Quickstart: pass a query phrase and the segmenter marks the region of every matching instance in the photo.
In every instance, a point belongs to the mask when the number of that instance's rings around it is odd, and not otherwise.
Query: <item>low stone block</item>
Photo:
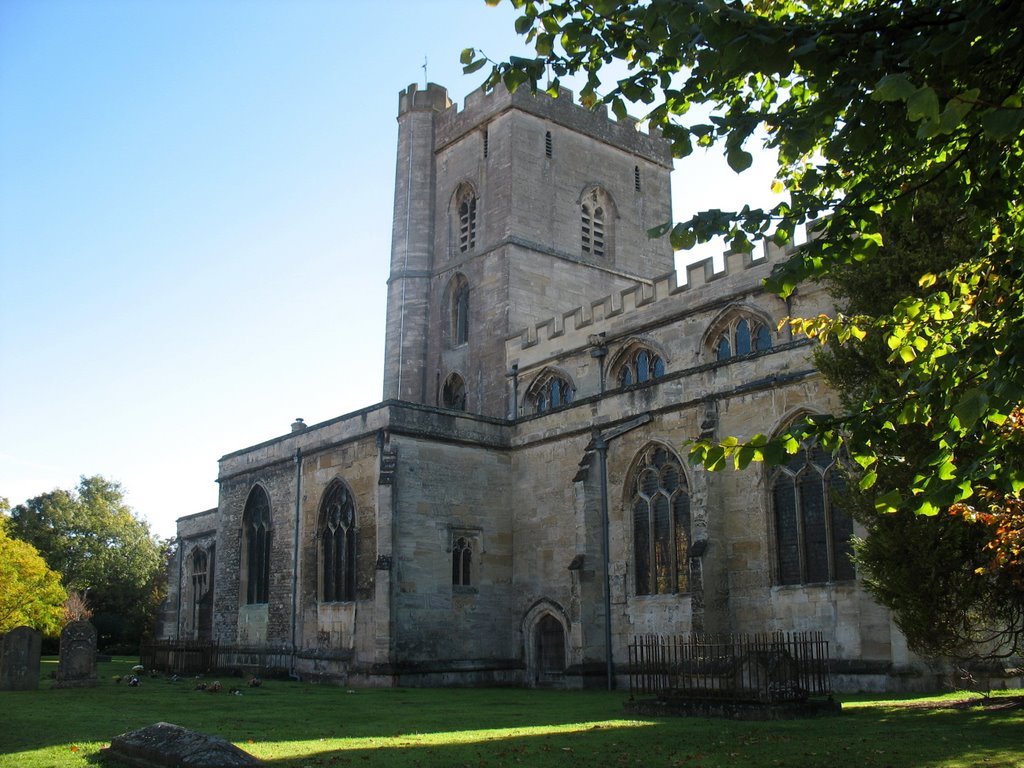
[[[174,724],[161,722],[122,734],[112,739],[110,747],[101,751],[102,758],[117,761],[133,768],[230,768],[265,765],[265,763],[221,738],[189,730]]]

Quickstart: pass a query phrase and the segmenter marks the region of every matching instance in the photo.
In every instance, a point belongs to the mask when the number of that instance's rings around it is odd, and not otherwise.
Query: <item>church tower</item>
[[[513,95],[502,87],[470,94],[461,112],[452,105],[444,88],[430,83],[424,91],[412,84],[400,96],[398,154],[388,308],[384,396],[498,418],[517,417],[518,409],[509,397],[509,365],[505,358],[505,340],[532,324],[673,271],[673,254],[666,238],[651,239],[646,231],[671,219],[670,190],[671,154],[665,140],[639,132],[632,120],[614,121],[603,110],[592,111],[575,104],[568,90],[553,98],[520,89]]]
[[[388,284],[384,386],[383,399],[396,399],[422,403],[426,402],[425,348],[428,329],[428,302],[433,263],[434,235],[434,190],[435,184],[434,137],[436,116],[451,106],[446,89],[431,83],[423,92],[414,84],[400,94],[391,263]]]

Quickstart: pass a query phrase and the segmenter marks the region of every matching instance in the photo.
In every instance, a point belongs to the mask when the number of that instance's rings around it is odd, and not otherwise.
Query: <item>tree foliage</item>
[[[61,574],[65,589],[83,593],[94,614],[93,620],[103,642],[134,642],[147,630],[159,599],[158,590],[163,572],[163,546],[151,533],[148,524],[136,516],[125,502],[122,486],[99,476],[83,477],[75,490],[55,490],[33,498],[13,508],[9,524],[9,534],[35,546],[51,568]]]
[[[1018,634],[1024,631],[1024,584],[1019,583],[1024,572],[1003,547],[998,553],[989,549],[996,539],[1007,541],[978,516],[960,510],[917,516],[905,510],[881,515],[876,512],[874,488],[860,489],[865,475],[861,473],[848,483],[843,504],[865,527],[868,536],[856,542],[856,560],[866,588],[890,609],[912,648],[930,655],[944,654],[959,657],[987,656],[1018,647]],[[904,298],[927,295],[917,280],[927,270],[951,269],[974,244],[963,227],[964,217],[947,207],[941,183],[916,192],[904,215],[888,214],[882,222],[883,247],[872,260],[833,269],[828,279],[830,291],[851,314],[875,317],[886,315]],[[857,409],[868,394],[884,392],[891,399],[903,391],[900,371],[887,362],[889,346],[875,334],[820,348],[815,357],[816,365],[839,393],[845,410]],[[887,433],[891,448],[873,467],[880,487],[908,487],[930,447],[927,437],[917,424],[897,424]],[[958,454],[969,459],[970,446],[961,446]]]
[[[49,568],[44,560],[32,545],[10,537],[7,532],[8,519],[0,513],[0,635],[20,626],[29,626],[48,635],[57,635],[62,624],[63,605],[66,595],[60,581],[60,575]],[[6,509],[6,499],[0,499],[0,509]]]
[[[776,188],[788,197],[771,209],[711,210],[659,229],[679,249],[723,235],[737,251],[751,248],[759,239],[791,244],[797,227],[814,222],[816,237],[774,271],[766,286],[785,298],[802,282],[879,261],[886,219],[910,220],[919,192],[938,189],[964,237],[953,257],[918,263],[912,289],[879,313],[853,311],[791,320],[793,329],[833,346],[869,339],[894,375],[866,380],[838,416],[810,418],[774,440],[762,435],[693,444],[690,457],[713,469],[759,461],[779,462],[810,437],[835,450],[842,444],[861,470],[860,484],[877,512],[932,515],[951,509],[988,527],[1003,564],[1020,563],[1018,544],[999,536],[1016,529],[1012,521],[1024,488],[1024,436],[1018,426],[1024,393],[1024,211],[1020,186],[1024,183],[1024,4],[1010,0],[510,0],[522,12],[515,27],[534,44],[537,56],[493,65],[488,82],[558,91],[559,77],[582,75],[584,104],[607,104],[617,116],[625,116],[628,104],[643,104],[647,120],[671,140],[675,157],[686,157],[695,146],[720,148],[738,173],[750,166],[753,141],[778,154]],[[468,72],[483,66],[483,54],[468,48],[462,58]],[[607,82],[608,63],[622,62],[626,74]]]

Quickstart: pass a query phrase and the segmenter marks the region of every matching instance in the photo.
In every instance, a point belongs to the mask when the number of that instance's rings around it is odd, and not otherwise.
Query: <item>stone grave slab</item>
[[[87,621],[75,621],[67,624],[61,632],[59,658],[56,686],[60,688],[97,686],[98,682],[96,674],[96,648],[97,634],[95,628]]]
[[[37,690],[39,685],[41,644],[41,632],[26,626],[21,626],[13,629],[0,639],[0,690],[8,691],[29,690]]]
[[[122,734],[112,739],[110,747],[101,751],[101,757],[105,760],[109,758],[134,768],[243,768],[247,766],[263,766],[265,763],[221,738],[190,730],[174,724],[161,722]]]

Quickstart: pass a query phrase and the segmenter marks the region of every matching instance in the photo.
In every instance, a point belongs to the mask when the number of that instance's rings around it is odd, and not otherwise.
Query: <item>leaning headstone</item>
[[[21,626],[10,631],[0,639],[0,690],[8,691],[27,690],[37,690],[39,683],[41,647],[41,632],[26,626]]]
[[[56,684],[58,688],[95,686],[99,683],[96,674],[96,648],[97,634],[95,628],[87,621],[75,621],[67,624],[61,632],[59,658]]]
[[[263,766],[263,762],[221,738],[204,734],[168,723],[161,722],[113,737],[109,748],[101,750],[101,757],[135,768],[243,768],[247,766]]]

